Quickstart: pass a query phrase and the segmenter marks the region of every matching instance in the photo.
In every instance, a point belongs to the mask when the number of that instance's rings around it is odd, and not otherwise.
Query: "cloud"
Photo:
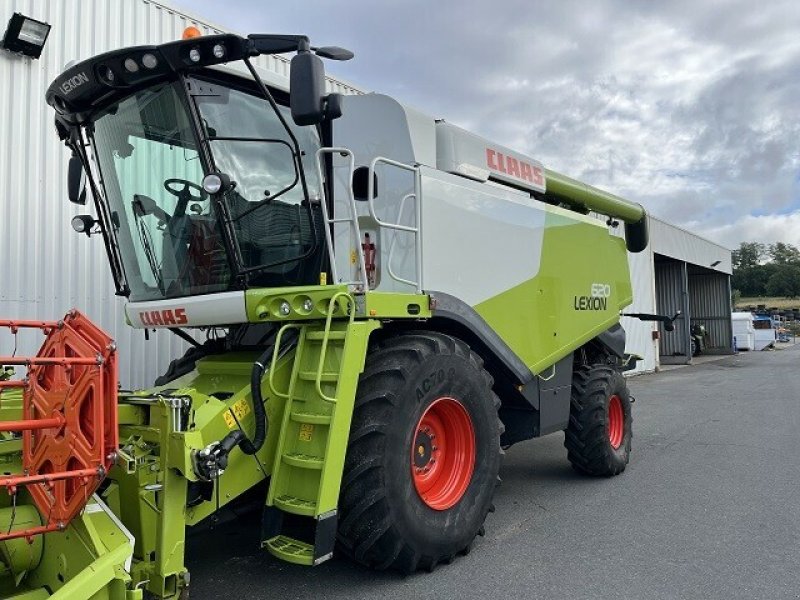
[[[737,247],[740,241],[744,240],[768,243],[781,242],[788,243],[800,248],[800,210],[784,215],[767,215],[757,216],[749,215],[727,224],[714,228],[706,229],[703,233],[713,240],[732,249]]]
[[[639,202],[663,218],[734,245],[748,236],[757,222],[762,234],[786,241],[778,225],[800,208],[800,54],[800,13],[794,1],[748,2],[741,0],[677,0],[662,3],[598,0],[594,2],[509,0],[502,3],[354,0],[345,4],[319,0],[279,5],[250,0],[222,4],[209,0],[196,0],[187,8],[237,31],[303,31],[321,44],[340,44],[356,51],[356,61],[329,65],[330,71],[364,88],[382,92],[542,160],[548,166]]]

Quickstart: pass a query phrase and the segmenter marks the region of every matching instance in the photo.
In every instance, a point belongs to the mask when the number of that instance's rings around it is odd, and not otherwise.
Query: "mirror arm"
[[[669,331],[674,331],[674,322],[682,313],[681,311],[677,311],[674,316],[670,317],[666,315],[662,315],[646,313],[620,313],[620,316],[639,319],[641,321],[651,321],[663,323],[666,330]]]

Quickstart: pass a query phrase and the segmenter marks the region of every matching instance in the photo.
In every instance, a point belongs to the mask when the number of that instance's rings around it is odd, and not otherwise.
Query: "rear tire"
[[[493,378],[483,369],[481,359],[461,340],[435,332],[417,332],[388,339],[371,351],[358,390],[340,496],[338,541],[343,552],[362,564],[377,569],[395,569],[409,573],[421,568],[432,570],[438,563],[451,561],[456,554],[468,552],[476,535],[482,533],[497,482],[502,452],[499,442],[503,427],[498,418],[499,399],[492,391]]]
[[[581,367],[574,373],[569,426],[565,432],[565,446],[568,451],[568,458],[575,470],[581,473],[594,476],[614,476],[624,471],[629,461],[631,448],[632,424],[630,395],[624,377],[612,367],[601,364]]]

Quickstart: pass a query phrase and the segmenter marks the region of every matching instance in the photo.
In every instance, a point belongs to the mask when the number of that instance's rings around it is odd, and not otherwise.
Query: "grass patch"
[[[736,308],[743,308],[751,306],[765,305],[768,308],[789,309],[800,308],[800,298],[765,297],[741,297],[736,304]]]

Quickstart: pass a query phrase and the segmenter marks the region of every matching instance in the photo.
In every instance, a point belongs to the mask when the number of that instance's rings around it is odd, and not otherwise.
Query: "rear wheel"
[[[497,481],[502,452],[499,441],[502,427],[497,414],[500,402],[492,390],[492,380],[479,359],[464,342],[443,334],[423,332],[397,336],[382,343],[370,353],[358,390],[340,498],[339,542],[344,552],[362,564],[379,569],[393,568],[409,573],[421,568],[433,569],[439,562],[449,562],[456,554],[468,551],[474,537],[482,531]]]
[[[631,401],[625,380],[621,374],[610,366],[599,364],[580,368],[574,373],[569,426],[565,433],[565,445],[568,451],[568,458],[574,468],[581,473],[597,476],[614,476],[625,470],[630,458],[632,431]]]

